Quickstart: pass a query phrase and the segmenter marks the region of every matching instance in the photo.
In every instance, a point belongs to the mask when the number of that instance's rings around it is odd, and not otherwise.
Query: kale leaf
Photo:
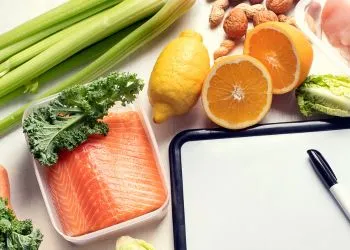
[[[41,233],[38,229],[33,229],[33,226],[31,220],[26,220],[22,221],[18,220],[11,209],[7,207],[7,201],[0,197],[0,250],[38,250],[43,239],[43,235]]]
[[[107,114],[109,109],[117,102],[121,102],[122,105],[133,102],[138,94],[143,88],[143,81],[137,78],[135,74],[113,72],[106,77],[98,79],[90,83],[75,86],[63,91],[54,99],[45,106],[39,108],[30,114],[23,122],[23,131],[27,136],[31,152],[40,163],[45,166],[50,166],[56,163],[58,159],[58,152],[63,149],[72,150],[88,139],[90,135],[95,134],[106,135],[108,132],[108,125],[99,120]]]

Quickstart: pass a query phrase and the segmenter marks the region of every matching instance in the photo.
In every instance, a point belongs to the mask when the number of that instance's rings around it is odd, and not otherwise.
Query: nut
[[[225,32],[229,38],[235,39],[239,39],[245,35],[248,27],[248,20],[244,11],[239,8],[234,8],[225,19],[223,27]]]
[[[262,23],[268,22],[271,21],[278,21],[278,18],[276,14],[272,11],[268,10],[263,10],[265,11],[261,11],[254,15],[253,20],[253,25],[256,26]]]
[[[221,23],[224,18],[225,12],[225,11],[229,6],[229,0],[216,0],[212,5],[212,9],[209,18],[209,22],[211,27],[215,27]]]
[[[264,1],[262,0],[249,0],[250,4],[252,5],[256,4],[260,4]]]
[[[285,14],[281,14],[277,16],[279,17],[278,18],[279,22],[286,22],[288,20],[288,16],[284,15]]]
[[[278,15],[278,18],[279,22],[283,22],[294,26],[296,27],[296,22],[294,17],[289,17],[283,14],[279,14],[281,15]]]
[[[231,52],[233,50],[235,46],[235,42],[227,39],[227,40],[222,41],[219,48],[214,52],[214,58],[215,60],[220,57],[225,56]]]
[[[272,11],[276,14],[285,14],[291,10],[293,6],[293,0],[267,0],[266,3],[266,5],[267,9]]]
[[[229,0],[217,0],[212,4],[223,9],[227,9],[228,8],[230,3]]]
[[[213,6],[212,11],[209,17],[209,22],[211,27],[215,27],[219,25],[223,19],[225,14],[225,10],[224,9]]]
[[[245,13],[248,19],[248,20],[252,20],[255,14],[265,9],[264,5],[260,4],[250,5],[246,3],[242,3],[236,6],[236,8],[238,8],[242,9]]]

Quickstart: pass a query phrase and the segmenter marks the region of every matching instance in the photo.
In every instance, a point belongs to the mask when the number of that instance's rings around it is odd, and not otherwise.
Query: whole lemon
[[[186,30],[181,32],[180,36],[169,43],[160,54],[154,67],[150,79],[148,93],[149,99],[152,106],[153,116],[154,122],[161,123],[173,116],[185,114],[195,105],[199,98],[203,83],[210,69],[210,60],[208,51],[204,45],[202,37],[200,34],[191,30]]]

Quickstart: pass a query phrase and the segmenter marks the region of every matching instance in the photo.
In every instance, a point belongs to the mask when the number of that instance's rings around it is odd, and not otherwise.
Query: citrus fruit
[[[171,41],[163,50],[159,56],[151,74],[149,85],[148,93],[150,104],[152,105],[153,117],[154,122],[161,123],[173,116],[187,113],[197,102],[200,96],[203,83],[210,69],[210,60],[208,51],[204,45],[200,34],[191,30],[186,30],[181,33],[179,37]]]
[[[254,57],[263,63],[270,73],[272,80],[274,94],[283,94],[293,90],[301,84],[306,78],[309,73],[312,64],[313,56],[313,52],[311,44],[300,30],[286,23],[274,22],[267,22],[257,26],[252,30],[248,32],[244,45],[244,54],[246,54]]]
[[[219,58],[215,63],[207,77],[204,83],[202,91],[202,102],[205,110],[208,116],[212,121],[221,126],[230,129],[242,129],[253,125],[261,121],[271,107],[272,97],[272,84],[270,74],[264,65],[256,59],[247,55],[236,55]]]

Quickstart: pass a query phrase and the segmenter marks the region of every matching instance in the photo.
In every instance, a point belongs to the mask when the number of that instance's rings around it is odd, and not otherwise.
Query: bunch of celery
[[[0,98],[25,84],[29,81],[35,78],[81,50],[136,22],[148,16],[153,14],[163,6],[164,2],[161,0],[150,0],[146,1],[132,0],[125,0],[120,3],[112,7],[79,22],[67,28],[28,48],[9,58],[0,65],[1,74],[3,75],[0,79]],[[75,4],[77,1],[70,1],[67,3]],[[92,2],[90,1],[85,1],[81,4]]]
[[[106,73],[115,65],[160,34],[192,7],[196,0],[149,0],[145,1],[133,0],[74,0],[66,3],[53,10],[26,23],[7,33],[0,35],[0,54],[3,49],[18,43],[26,44],[19,47],[28,47],[7,58],[0,65],[1,74],[0,81],[0,106],[23,92],[35,90],[41,85],[40,79],[44,79],[48,75],[50,80],[57,72],[55,68],[66,69],[65,64],[70,62],[74,66],[81,66],[80,60],[84,61],[85,52],[92,61],[84,68],[62,82],[35,98],[39,99],[61,91],[73,85],[86,83]],[[0,136],[4,135],[11,128],[19,124],[24,111],[30,104],[30,102],[5,118],[0,119]],[[130,33],[125,32],[125,28],[145,18],[150,18],[138,27],[127,28]],[[106,46],[99,45],[115,33],[116,39],[114,45],[109,39]],[[78,52],[83,53],[78,57]],[[122,34],[118,33],[123,29]]]

